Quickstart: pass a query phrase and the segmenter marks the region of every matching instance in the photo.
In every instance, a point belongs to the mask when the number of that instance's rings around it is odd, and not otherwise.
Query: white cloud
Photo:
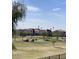
[[[54,8],[51,10],[56,11],[58,11],[62,9],[60,8]]]
[[[32,6],[27,6],[27,10],[32,12],[36,12],[40,11],[40,8]]]

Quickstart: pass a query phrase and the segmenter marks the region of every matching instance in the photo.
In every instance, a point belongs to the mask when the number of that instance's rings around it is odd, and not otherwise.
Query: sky
[[[66,0],[19,0],[24,3],[27,8],[26,12],[26,16],[24,20],[23,18],[23,21],[18,22],[18,24],[17,29],[21,29],[34,28],[38,28],[39,25],[39,28],[44,29],[49,29],[54,27],[54,29],[61,29],[66,30]]]

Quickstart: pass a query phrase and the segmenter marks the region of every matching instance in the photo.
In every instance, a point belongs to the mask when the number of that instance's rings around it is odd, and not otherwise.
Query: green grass
[[[12,55],[12,59],[37,59],[38,58],[47,56],[60,54],[65,53],[65,42],[59,41],[55,42],[57,43],[55,44],[56,48],[55,47],[53,47],[52,43],[49,41],[45,41],[42,39],[38,39],[38,41],[34,42],[24,42],[20,39],[22,38],[16,38],[18,39],[14,40],[14,42],[13,42],[15,46],[17,49],[18,50],[13,50],[12,53],[13,51]],[[62,49],[58,48],[56,47],[60,47],[64,49]],[[25,37],[24,39],[26,39]]]

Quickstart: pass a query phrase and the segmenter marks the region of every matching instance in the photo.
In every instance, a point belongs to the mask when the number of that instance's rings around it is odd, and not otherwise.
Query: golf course
[[[57,54],[62,54],[66,53],[66,48],[65,50],[66,44],[66,42],[64,41],[59,40],[55,42],[54,46],[52,43],[53,42],[42,40],[44,39],[37,39],[37,41],[33,42],[26,42],[22,41],[22,39],[21,37],[17,37],[19,38],[15,38],[17,39],[13,41],[14,45],[15,45],[16,49],[12,51],[12,55],[13,57],[11,58],[16,59],[36,59],[48,56],[59,55]],[[26,39],[28,37],[24,37],[23,39]]]

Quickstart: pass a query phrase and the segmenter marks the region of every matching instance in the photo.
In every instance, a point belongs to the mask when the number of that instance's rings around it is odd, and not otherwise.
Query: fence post
[[[49,58],[50,59],[50,55]]]
[[[60,53],[59,55],[59,59],[60,59]]]

